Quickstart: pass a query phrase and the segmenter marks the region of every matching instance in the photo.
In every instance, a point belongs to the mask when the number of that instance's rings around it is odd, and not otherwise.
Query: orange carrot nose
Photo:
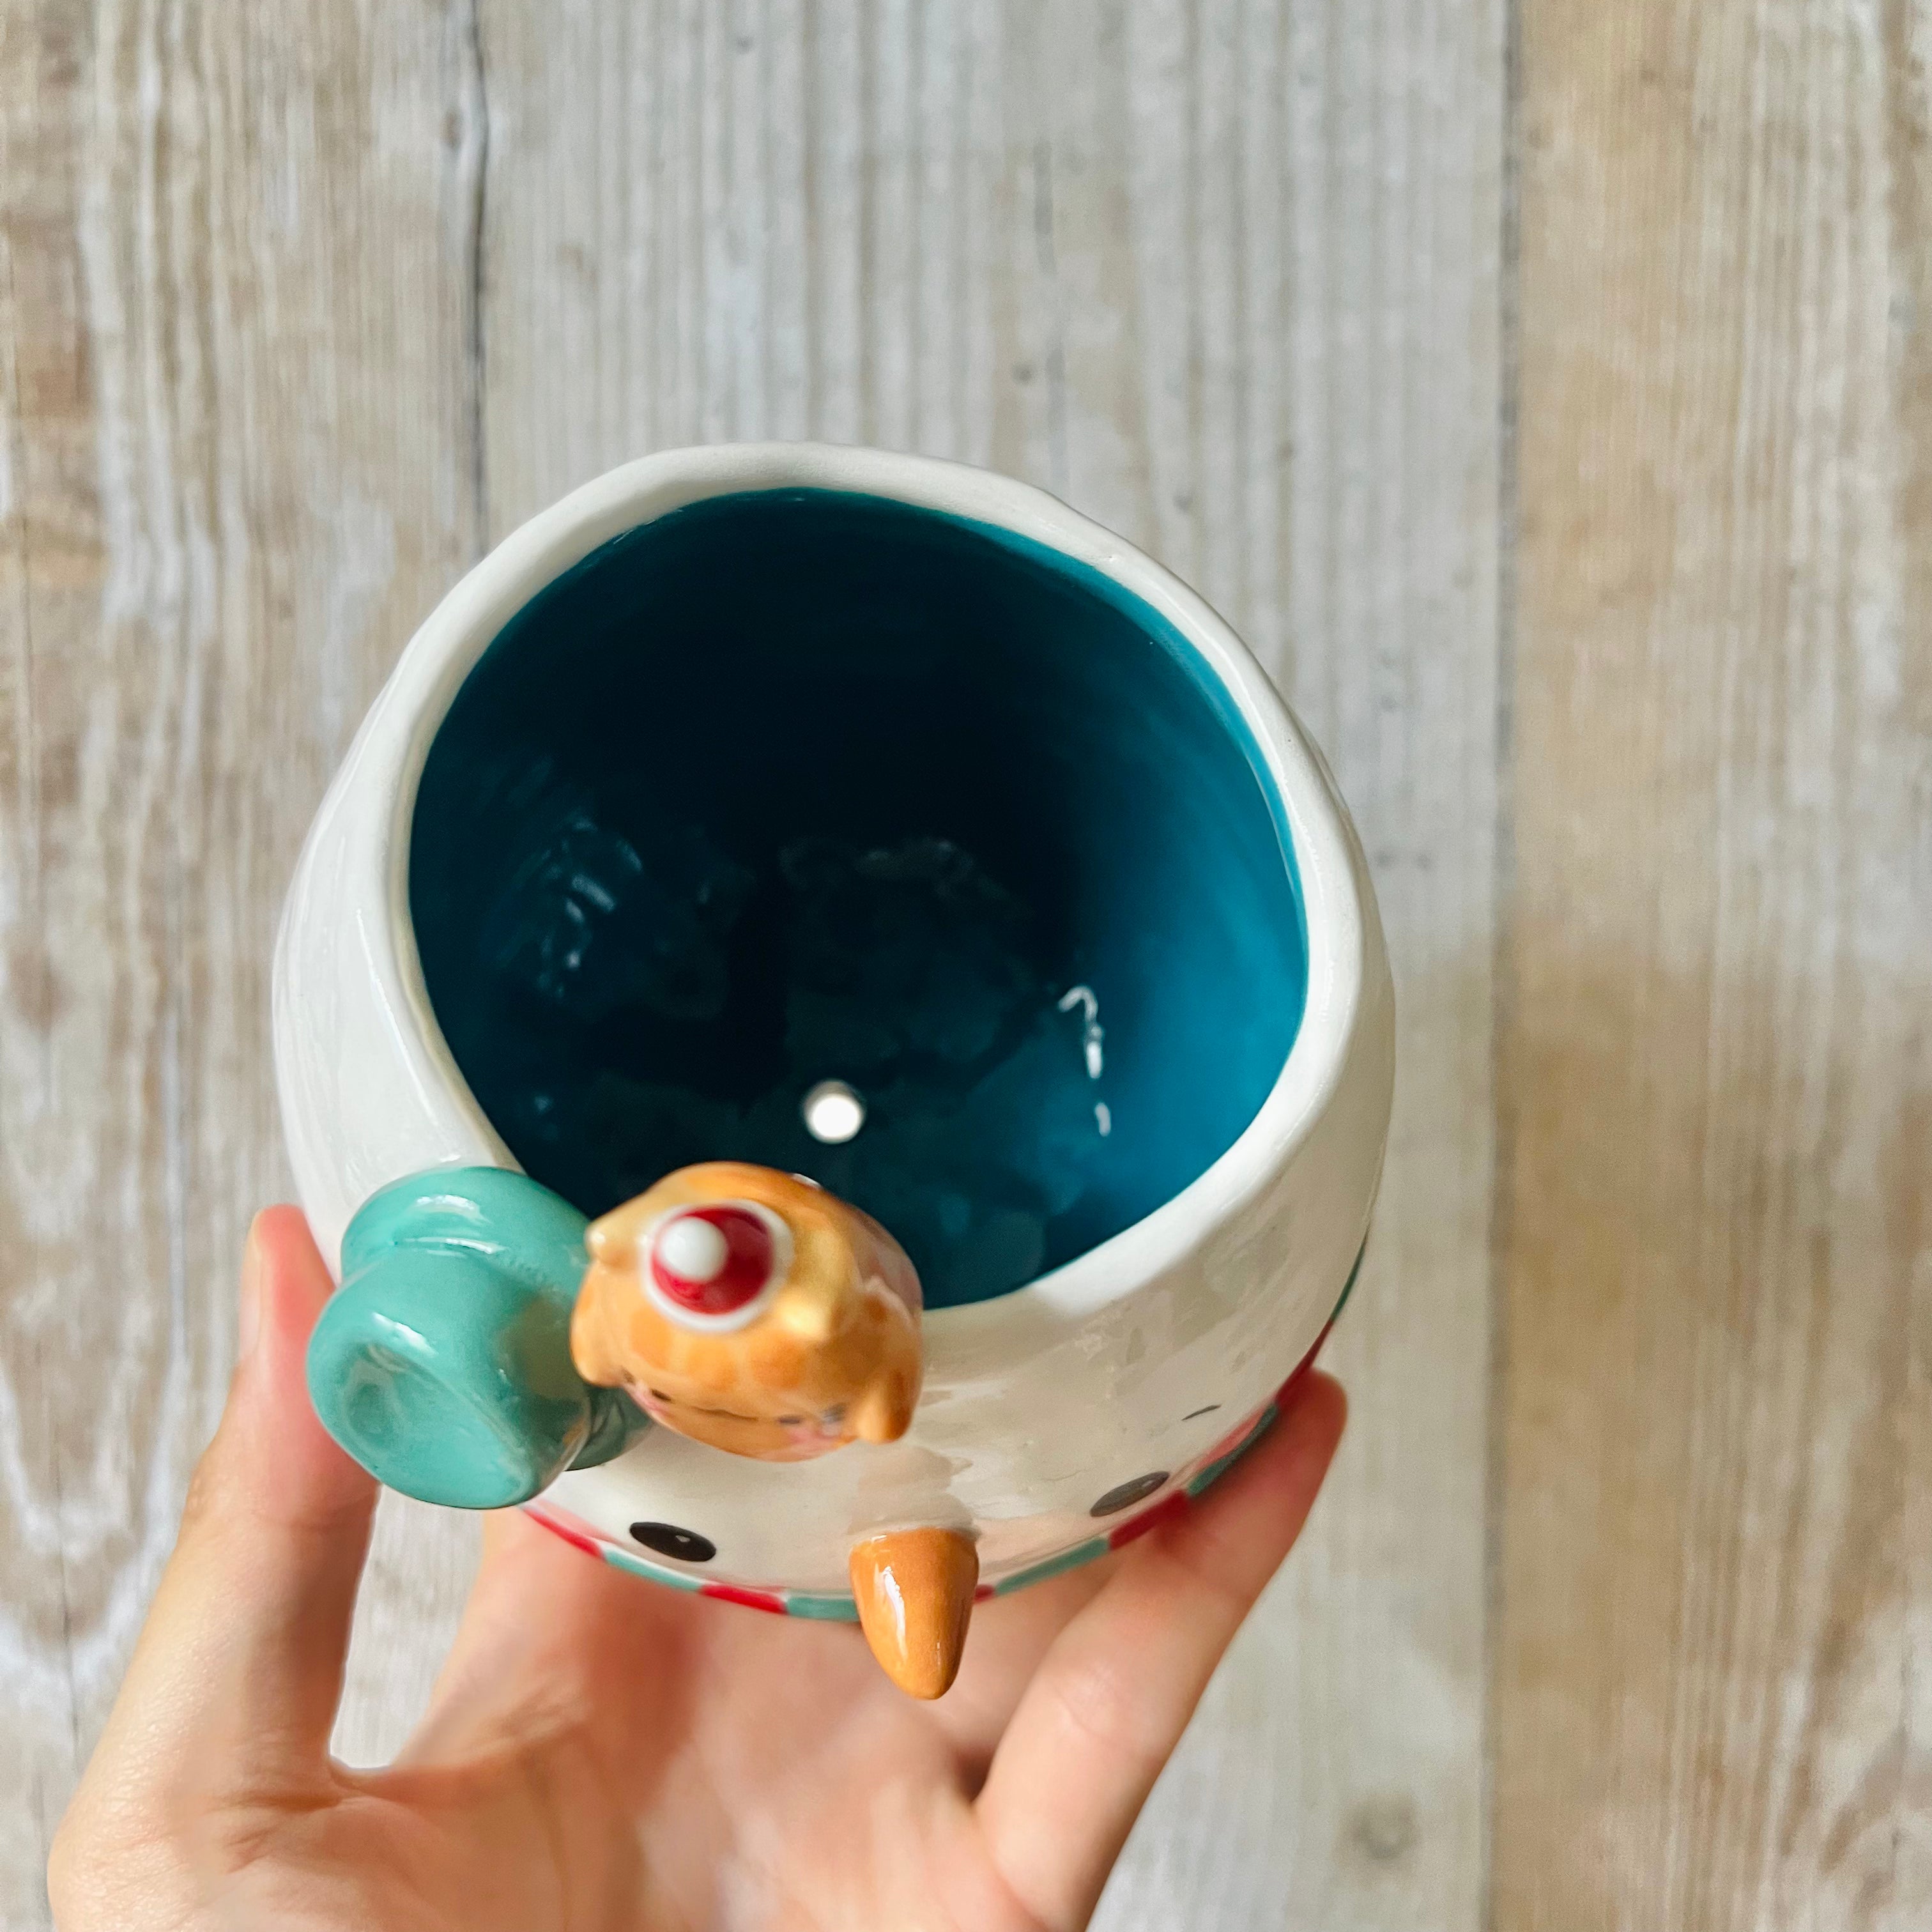
[[[885,1534],[856,1544],[850,1552],[849,1570],[862,1628],[875,1659],[897,1686],[914,1696],[929,1700],[942,1696],[955,1679],[963,1652],[978,1576],[977,1553],[971,1539],[955,1531],[927,1528]]]

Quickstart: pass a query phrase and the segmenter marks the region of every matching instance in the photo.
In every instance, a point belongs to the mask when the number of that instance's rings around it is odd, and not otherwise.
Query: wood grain
[[[1932,1595],[1927,1586],[1932,1264],[1924,1201],[1932,1149],[1926,1001],[1932,376],[1924,8],[1820,8],[1787,0],[1706,0],[1697,8],[1542,0],[1522,14],[1520,605],[1514,650],[1513,871],[1502,1058],[1506,1316],[1495,1706],[1494,1923],[1508,1928],[1918,1926],[1932,1913]]]
[[[1371,1266],[1335,1350],[1357,1401],[1352,1437],[1307,1544],[1240,1642],[1132,1843],[1101,1914],[1107,1927],[1474,1926],[1480,1913],[1484,1464],[1488,1321],[1503,46],[1499,7],[1186,4],[579,5],[538,12],[501,0],[482,16],[490,130],[485,254],[488,494],[500,530],[602,468],[651,448],[702,439],[812,435],[966,458],[1046,484],[1188,575],[1245,633],[1330,753],[1369,843],[1395,952],[1402,1027],[1399,1115]]]
[[[297,40],[258,9],[21,3],[0,24],[0,1918],[11,1928],[42,1923],[44,1846],[112,1696],[175,1525],[188,1468],[219,1410],[232,1352],[235,1264],[250,1214],[286,1190],[268,1066],[266,968],[276,912],[307,818],[399,642],[465,561],[474,540],[465,374],[466,264],[459,50],[430,8],[315,8]]]

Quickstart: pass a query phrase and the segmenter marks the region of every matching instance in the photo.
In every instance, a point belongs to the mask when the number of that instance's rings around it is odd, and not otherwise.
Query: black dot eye
[[[645,1547],[662,1555],[690,1562],[701,1563],[710,1561],[717,1554],[715,1544],[694,1532],[662,1522],[638,1521],[629,1526],[632,1538]]]
[[[1193,1420],[1200,1416],[1217,1411],[1221,1406],[1217,1403],[1210,1403],[1190,1412],[1182,1418],[1183,1422]]]
[[[1091,1507],[1090,1514],[1096,1518],[1116,1514],[1153,1495],[1169,1480],[1169,1472],[1160,1471],[1147,1473],[1128,1480],[1106,1492]]]

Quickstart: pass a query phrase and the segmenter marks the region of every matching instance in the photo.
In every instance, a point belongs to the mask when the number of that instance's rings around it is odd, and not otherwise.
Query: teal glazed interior
[[[462,686],[429,751],[412,820],[410,902],[430,1001],[477,1101],[528,1173],[593,1216],[695,1160],[742,1159],[808,1174],[873,1214],[908,1248],[934,1306],[998,1296],[1127,1228],[1200,1175],[1251,1122],[1287,1059],[1306,1000],[1306,929],[1286,819],[1245,722],[1194,648],[1156,612],[1100,572],[1010,532],[883,499],[791,490],[708,499],[619,536],[542,590],[505,626]],[[803,1124],[803,1096],[826,1078],[856,1089],[867,1112],[856,1138],[823,1144]]]

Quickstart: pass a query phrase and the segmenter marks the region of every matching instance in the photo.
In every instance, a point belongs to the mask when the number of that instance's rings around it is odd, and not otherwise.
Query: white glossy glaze
[[[678,1524],[716,1544],[716,1559],[688,1573],[712,1581],[841,1592],[855,1536],[922,1522],[977,1528],[982,1577],[993,1582],[1093,1537],[1092,1502],[1120,1483],[1154,1469],[1184,1470],[1268,1399],[1322,1330],[1360,1246],[1381,1169],[1393,1084],[1393,1002],[1382,937],[1363,855],[1326,766],[1227,625],[1178,579],[1120,539],[1036,489],[965,466],[852,448],[758,444],[663,452],[601,476],[514,532],[456,586],[416,633],[364,722],[310,833],[284,910],[274,969],[274,1047],[285,1127],[300,1198],[332,1262],[350,1218],[372,1191],[400,1176],[442,1164],[516,1165],[458,1073],[428,1004],[407,913],[407,833],[428,746],[461,681],[504,623],[543,585],[621,532],[704,496],[800,486],[868,493],[1006,527],[1109,574],[1162,614],[1192,644],[1245,715],[1285,806],[1304,890],[1310,952],[1306,1010],[1292,1053],[1259,1114],[1220,1160],[1154,1214],[1066,1266],[1000,1299],[927,1314],[925,1394],[907,1437],[794,1465],[745,1462],[657,1429],[604,1468],[566,1474],[550,1492],[557,1503],[620,1542],[636,1520]]]

